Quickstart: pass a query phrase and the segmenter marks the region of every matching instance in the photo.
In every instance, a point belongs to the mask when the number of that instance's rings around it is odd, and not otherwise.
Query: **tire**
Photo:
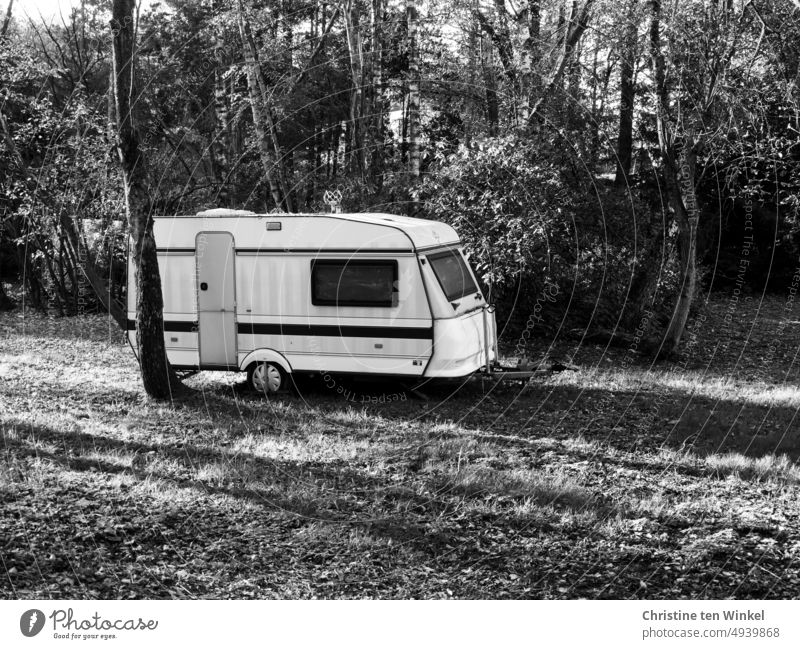
[[[283,369],[275,363],[262,361],[262,362],[253,363],[248,370],[248,384],[254,390],[265,395],[271,395],[277,393],[287,385],[286,375]]]

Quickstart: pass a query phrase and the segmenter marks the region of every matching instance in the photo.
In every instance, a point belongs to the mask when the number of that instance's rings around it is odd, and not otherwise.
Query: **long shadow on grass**
[[[635,390],[611,390],[563,385],[531,385],[525,388],[501,386],[483,391],[477,381],[458,388],[451,385],[427,387],[428,401],[410,397],[402,402],[375,403],[375,398],[392,389],[390,385],[360,384],[363,403],[353,404],[316,385],[303,394],[303,400],[324,408],[361,407],[367,412],[395,421],[455,422],[464,427],[479,429],[485,432],[527,438],[545,435],[563,437],[577,435],[608,444],[621,451],[655,451],[661,448],[688,450],[701,457],[728,452],[737,452],[752,458],[773,454],[785,454],[794,461],[800,460],[800,427],[795,424],[798,408],[780,405],[772,406],[725,399],[714,399],[669,387]]]
[[[7,455],[43,458],[68,470],[100,472],[112,475],[131,475],[141,482],[160,480],[180,488],[190,488],[207,495],[225,495],[306,517],[333,520],[341,519],[355,505],[340,498],[340,493],[368,494],[374,490],[379,480],[342,463],[305,462],[269,459],[243,452],[227,453],[187,443],[177,444],[146,444],[72,430],[58,430],[45,426],[10,420],[2,427],[17,429],[17,436],[4,435],[4,449]],[[110,455],[112,459],[86,456],[93,453]],[[41,448],[42,444],[55,447],[58,451]],[[118,463],[113,460],[114,454],[120,457]]]
[[[696,396],[676,388],[623,390],[584,389],[570,385],[529,385],[523,390],[506,384],[484,391],[478,382],[459,385],[429,386],[426,399],[417,398],[398,383],[346,381],[341,395],[319,380],[303,382],[301,396],[283,397],[282,403],[310,405],[324,417],[327,412],[335,427],[342,427],[341,414],[354,411],[378,418],[388,424],[429,423],[433,426],[454,421],[462,430],[453,434],[475,434],[498,446],[510,446],[522,449],[544,437],[569,441],[577,436],[609,448],[615,452],[570,452],[575,458],[654,474],[669,470],[692,476],[723,476],[735,472],[743,476],[758,472],[751,467],[739,466],[742,462],[702,464],[680,461],[683,451],[698,459],[719,460],[723,453],[739,453],[748,461],[768,461],[781,454],[796,462],[800,456],[800,437],[792,425],[798,410],[784,406],[769,406]],[[238,413],[258,408],[262,400],[239,385],[234,387],[234,403],[230,398],[230,388],[204,390],[202,403],[207,412],[226,413],[235,405]],[[660,451],[679,452],[675,455],[652,459]],[[381,400],[381,396],[403,394],[405,399]],[[443,438],[451,433],[439,430],[436,435]]]
[[[451,534],[445,530],[431,532],[430,523],[464,515],[468,517],[481,516],[482,503],[499,498],[514,499],[533,508],[558,508],[576,511],[592,511],[598,516],[609,516],[609,506],[580,488],[551,485],[545,480],[500,476],[490,471],[466,471],[439,477],[407,475],[406,484],[398,484],[387,475],[376,477],[342,462],[307,462],[268,459],[244,452],[231,453],[192,444],[142,443],[74,430],[60,430],[19,421],[8,421],[3,427],[17,430],[15,435],[3,435],[5,455],[17,458],[41,458],[67,470],[131,476],[140,482],[159,481],[167,488],[192,489],[202,496],[222,495],[247,501],[268,510],[303,519],[358,526],[369,532],[435,555],[461,531],[457,524]],[[531,527],[531,518],[506,516],[504,524],[516,527]],[[212,466],[212,476],[203,476],[208,466]],[[407,483],[424,487],[421,491],[411,487]]]

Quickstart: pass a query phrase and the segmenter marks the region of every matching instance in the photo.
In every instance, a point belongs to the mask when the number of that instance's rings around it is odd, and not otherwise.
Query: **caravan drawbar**
[[[415,379],[464,377],[491,366],[496,358],[497,330],[494,314],[470,268],[455,229],[443,223],[388,214],[256,214],[246,211],[217,209],[190,216],[155,216],[154,229],[164,301],[164,336],[169,361],[176,369],[246,371],[252,388],[265,392],[278,392],[290,374],[313,373],[376,375]],[[128,261],[128,337],[136,346],[134,266],[132,256]]]

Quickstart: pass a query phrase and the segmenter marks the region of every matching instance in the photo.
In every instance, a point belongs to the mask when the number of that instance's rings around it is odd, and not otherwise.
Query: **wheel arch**
[[[280,353],[272,349],[264,348],[254,350],[244,357],[240,365],[240,371],[246,371],[251,364],[258,362],[271,362],[280,366],[287,375],[292,373],[292,367],[288,360]]]

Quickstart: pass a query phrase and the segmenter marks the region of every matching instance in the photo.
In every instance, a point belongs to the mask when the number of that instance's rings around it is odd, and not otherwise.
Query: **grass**
[[[588,509],[593,503],[594,497],[572,477],[564,474],[539,474],[533,471],[520,469],[508,471],[476,467],[460,468],[445,475],[439,484],[440,492],[460,494],[468,498],[499,498],[519,500],[523,502],[524,506],[521,511],[532,511],[540,507],[561,507],[577,511]]]
[[[532,352],[571,357],[581,370],[543,376],[527,385],[432,387],[427,402],[402,392],[402,385],[367,383],[347,385],[349,398],[318,384],[305,385],[302,395],[266,400],[245,390],[242,376],[204,373],[187,380],[197,393],[185,401],[162,405],[143,398],[133,355],[104,317],[53,319],[34,314],[0,314],[0,594],[15,598],[235,597],[240,598],[381,597],[385,598],[794,597],[798,590],[800,441],[795,419],[799,403],[791,335],[777,342],[769,336],[784,304],[770,301],[741,313],[740,332],[721,335],[715,324],[725,313],[726,303],[711,303],[692,355],[655,367],[620,350],[581,346],[573,341],[538,341]],[[406,399],[378,400],[381,394],[402,394]]]
[[[800,484],[800,467],[785,454],[777,456],[769,455],[756,458],[750,458],[740,453],[726,453],[722,455],[715,455],[704,458],[706,465],[719,476],[735,476],[745,480],[754,481],[776,481],[783,484]]]

